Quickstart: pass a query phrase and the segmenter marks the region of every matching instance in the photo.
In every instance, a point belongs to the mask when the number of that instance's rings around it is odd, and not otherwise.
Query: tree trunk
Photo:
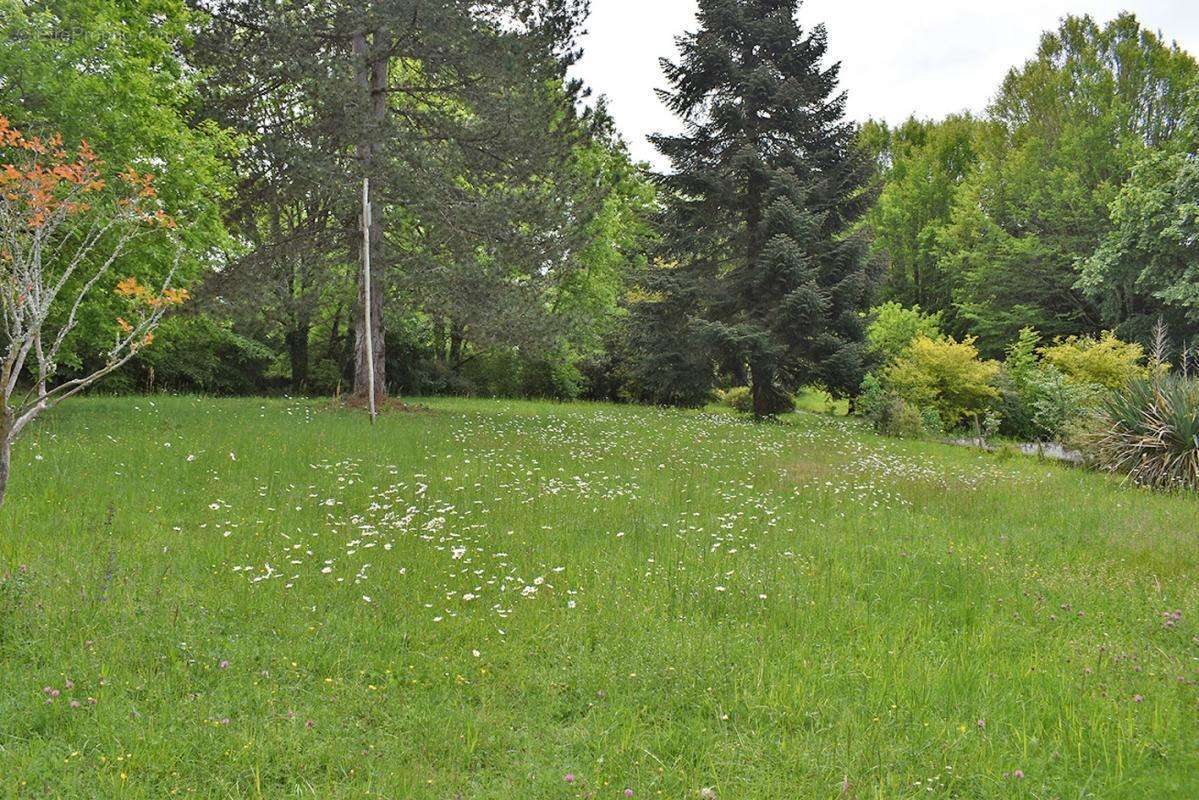
[[[374,357],[374,379],[376,404],[386,398],[385,345],[383,318],[383,299],[386,293],[386,276],[380,251],[383,237],[379,213],[373,213],[366,239],[359,235],[358,310],[355,325],[354,398],[365,401],[369,392],[368,356],[366,346],[366,324],[370,325]],[[387,113],[387,54],[381,51],[378,31],[373,34],[374,53],[370,53],[365,32],[355,34],[352,43],[353,52],[360,60],[357,77],[360,89],[369,99],[369,113],[363,123],[363,135],[357,149],[364,175],[369,177],[379,131]],[[369,246],[371,257],[371,307],[366,309],[366,285],[363,267]],[[371,186],[367,201],[372,203],[376,192]]]
[[[302,394],[307,390],[309,382],[309,324],[304,320],[297,320],[294,324],[292,329],[287,332],[286,343],[289,355],[291,371],[291,391],[296,394]]]
[[[746,269],[760,281],[762,277],[761,259],[764,246],[764,231],[766,192],[768,188],[765,178],[755,165],[749,167],[745,188],[745,222],[746,230],[745,247]],[[771,392],[775,375],[754,361],[762,355],[761,353],[748,353],[750,385],[754,417],[760,419],[771,414]],[[751,95],[743,115],[746,122],[745,139],[755,150],[760,152],[761,138],[759,127],[760,108]],[[759,59],[748,40],[742,52],[743,67],[751,72],[757,68]],[[756,325],[765,326],[765,320],[753,320]],[[747,298],[752,308],[753,298]],[[755,309],[750,311],[751,315],[758,313]]]
[[[36,401],[39,408],[44,410],[45,406],[45,398],[47,394],[47,384],[46,365],[40,329],[35,334],[35,357],[37,361],[37,371],[36,388],[37,396]]]
[[[752,369],[751,378],[751,392],[753,403],[753,413],[756,418],[763,418],[771,415],[770,391],[772,380],[765,370],[757,369]]]
[[[11,454],[11,442],[6,429],[0,436],[0,506],[2,506],[6,495],[7,485],[9,477]]]

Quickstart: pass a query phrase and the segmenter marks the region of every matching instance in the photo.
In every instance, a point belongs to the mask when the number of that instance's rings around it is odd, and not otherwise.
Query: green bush
[[[1199,381],[1183,376],[1160,375],[1152,379],[1134,379],[1121,391],[1110,395],[1102,402],[1093,430],[1084,443],[1084,448],[1094,465],[1103,470],[1126,475],[1136,483],[1158,489],[1199,489]]]
[[[571,400],[577,399],[582,391],[585,378],[575,364],[573,359],[567,355],[554,354],[559,357],[549,357],[527,360],[521,369],[520,396]]]
[[[520,395],[522,367],[520,354],[513,348],[496,348],[484,351],[455,368],[443,362],[436,365],[432,374],[448,393],[491,397],[515,397]]]
[[[1106,392],[1100,386],[1068,380],[1056,367],[1046,366],[1034,372],[1029,382],[1028,394],[1030,399],[1031,425],[1035,438],[1044,441],[1064,441],[1071,438],[1071,432],[1087,419],[1097,406]]]
[[[1033,420],[1033,409],[1027,392],[1014,384],[1006,372],[1001,371],[997,379],[997,387],[1001,395],[996,404],[1001,417],[999,432],[1004,436],[1020,440],[1032,440],[1037,438],[1037,430]]]
[[[1021,330],[1017,340],[1009,346],[997,382],[997,387],[1000,392],[999,408],[1001,413],[1000,433],[1018,439],[1033,439],[1038,436],[1033,418],[1034,414],[1033,403],[1035,396],[1032,385],[1036,372],[1041,368],[1037,352],[1040,337],[1034,329],[1027,327]]]
[[[247,394],[259,391],[271,382],[268,372],[275,361],[275,354],[265,345],[235,332],[230,324],[218,322],[205,314],[168,316],[157,329],[153,346],[145,348],[123,373],[133,385],[122,389],[150,388],[216,394]]]
[[[859,393],[854,402],[854,410],[857,415],[872,422],[882,413],[882,406],[889,401],[889,396],[878,377],[873,373],[867,373],[862,382]]]
[[[435,365],[429,381],[434,391],[455,394],[495,397],[530,397],[569,400],[577,399],[582,392],[585,378],[576,365],[576,358],[564,347],[542,354],[526,355],[514,348],[497,348],[480,353],[456,369],[441,365]]]
[[[878,377],[871,373],[866,375],[855,403],[857,413],[869,422],[878,433],[901,438],[918,438],[927,434],[941,433],[942,427],[939,413],[934,409],[928,408],[924,409],[886,389]]]
[[[938,435],[945,432],[945,425],[939,412],[935,408],[928,407],[920,409],[923,430],[926,435]]]
[[[1038,334],[1032,328],[1025,328],[1008,350],[998,382],[1001,397],[999,407],[1002,415],[1000,433],[1023,440],[1063,441],[1071,437],[1072,433],[1094,410],[1106,390],[1100,385],[1087,380],[1070,379],[1053,363],[1039,359]],[[1075,354],[1049,347],[1060,358],[1068,360]]]
[[[1016,439],[1061,442],[1070,437],[1072,431],[1088,419],[1107,390],[1095,385],[1068,380],[1057,368],[1050,365],[1041,365],[1017,381],[1005,370],[1000,374],[998,384],[1001,395],[998,407],[1000,418],[999,433]]]
[[[883,434],[900,438],[919,438],[926,433],[926,415],[917,406],[901,398],[893,398],[884,407],[884,412],[878,422],[877,429]]]
[[[958,342],[951,338],[936,340],[922,336],[914,341],[905,355],[884,370],[881,379],[882,388],[917,407],[935,410],[946,430],[953,430],[970,418],[981,417],[1000,395],[994,384],[1000,368],[997,362],[980,360],[971,338]]]

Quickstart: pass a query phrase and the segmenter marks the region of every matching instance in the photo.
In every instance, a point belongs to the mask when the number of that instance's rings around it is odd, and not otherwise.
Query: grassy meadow
[[[537,798],[1199,798],[1199,500],[1151,494],[1094,474],[1028,459],[873,436],[850,419],[799,412],[776,424],[754,425],[725,413],[442,399],[377,421],[315,401],[161,398],[81,398],[46,416],[19,445],[0,521],[0,798]]]

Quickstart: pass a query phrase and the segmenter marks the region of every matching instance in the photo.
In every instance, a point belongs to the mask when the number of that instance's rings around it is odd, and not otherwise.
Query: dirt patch
[[[827,478],[841,473],[844,470],[835,465],[823,462],[807,461],[787,463],[783,469],[784,474],[787,479],[798,483],[804,483],[814,480]]]
[[[429,414],[433,413],[433,409],[423,405],[408,403],[399,398],[388,397],[378,404],[375,411],[379,414],[402,413],[416,413]],[[329,402],[329,408],[339,410],[351,410],[368,411],[368,400],[364,397],[343,396],[331,398]]]

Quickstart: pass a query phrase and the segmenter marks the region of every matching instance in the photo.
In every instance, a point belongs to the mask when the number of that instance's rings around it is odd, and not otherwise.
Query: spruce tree
[[[683,134],[652,136],[654,144],[673,164],[673,172],[659,178],[667,196],[666,257],[678,261],[702,297],[690,322],[698,346],[705,347],[713,362],[747,366],[756,416],[766,416],[787,407],[791,390],[816,382],[834,391],[851,392],[860,379],[864,357],[862,313],[871,293],[863,243],[851,230],[869,205],[870,164],[855,146],[856,127],[844,119],[845,94],[838,90],[839,64],[824,65],[828,37],[822,25],[805,31],[796,20],[800,0],[699,0],[699,30],[679,39],[680,62],[662,61],[671,89],[659,93],[668,107],[684,119]]]

